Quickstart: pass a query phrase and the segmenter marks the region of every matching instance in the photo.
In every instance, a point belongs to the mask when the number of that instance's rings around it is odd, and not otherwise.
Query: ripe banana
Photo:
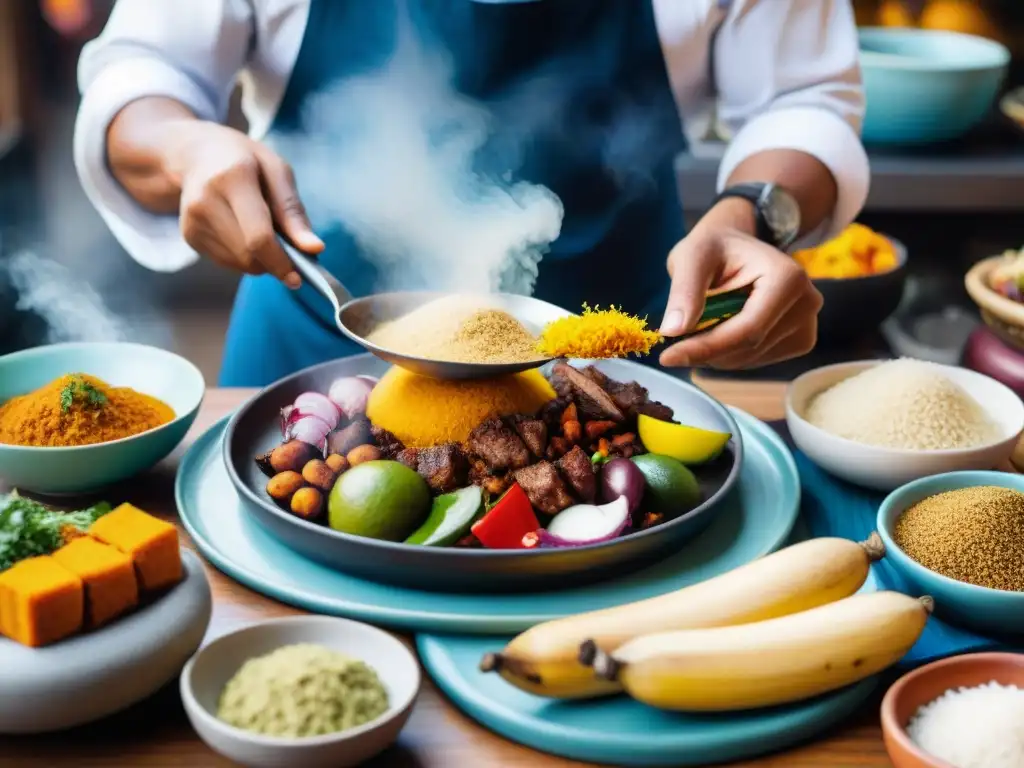
[[[589,637],[607,654],[637,636],[666,631],[751,623],[794,613],[839,600],[855,593],[867,579],[870,563],[884,557],[884,546],[877,532],[860,544],[841,538],[817,538],[793,545],[709,580],[664,595],[621,606],[575,615],[539,624],[514,638],[500,653],[485,654],[480,666],[482,672],[498,671],[505,680],[528,693],[555,698],[588,698],[621,691],[618,682],[599,679],[577,659],[580,644]]]
[[[588,641],[581,646],[580,659],[592,665],[601,679],[619,682],[634,699],[662,709],[702,712],[748,709],[778,705],[814,697],[869,677],[898,661],[920,637],[934,604],[930,597],[914,598],[888,591],[857,595],[808,611],[748,625],[676,631],[638,637],[609,655]]]

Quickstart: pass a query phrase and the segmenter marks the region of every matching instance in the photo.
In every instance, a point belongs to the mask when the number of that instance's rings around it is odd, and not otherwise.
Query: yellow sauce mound
[[[448,442],[465,442],[472,430],[489,417],[525,413],[532,414],[557,395],[540,371],[534,370],[493,379],[456,381],[435,379],[421,376],[393,366],[379,381],[368,398],[367,415],[373,424],[391,432],[408,447],[427,447]]]

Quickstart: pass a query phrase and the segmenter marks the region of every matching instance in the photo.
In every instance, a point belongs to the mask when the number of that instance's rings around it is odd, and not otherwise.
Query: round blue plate
[[[182,522],[200,551],[218,569],[257,592],[310,611],[339,615],[416,631],[510,635],[545,620],[658,595],[717,575],[777,549],[788,539],[799,510],[800,486],[795,463],[787,447],[772,429],[746,413],[733,409],[743,437],[745,455],[740,480],[707,530],[672,557],[619,580],[559,591],[504,595],[433,593],[378,584],[353,577],[303,558],[272,537],[256,520],[234,490],[223,462],[220,444],[227,420],[221,421],[198,439],[183,458],[176,480],[176,499]]]
[[[479,723],[509,739],[535,749],[577,760],[623,766],[644,765],[693,766],[740,760],[784,749],[828,729],[854,712],[870,696],[878,683],[875,677],[829,695],[795,705],[750,712],[703,715],[691,715],[659,711],[624,697],[573,703],[554,702],[519,691],[503,681],[498,675],[478,672],[481,655],[501,647],[498,638],[419,635],[416,643],[426,671],[454,704]]]

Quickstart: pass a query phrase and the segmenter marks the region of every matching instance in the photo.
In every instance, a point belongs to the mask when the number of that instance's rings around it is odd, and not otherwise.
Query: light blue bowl
[[[161,427],[120,440],[78,447],[29,447],[0,444],[0,477],[13,488],[48,495],[65,495],[91,492],[141,473],[163,459],[181,442],[195,419],[205,393],[205,384],[202,374],[192,363],[171,352],[143,345],[123,343],[68,343],[34,348],[0,357],[0,403],[38,388],[67,373],[84,373],[97,376],[113,386],[127,386],[160,399],[173,408],[176,418]]]
[[[980,37],[944,31],[895,28],[865,28],[860,30],[861,61],[867,104],[863,132],[864,143],[907,145],[934,143],[958,138],[985,119],[992,108],[1008,68],[1011,53],[1001,44]]]
[[[992,485],[1024,492],[1024,476],[996,471],[960,471],[931,476],[908,483],[889,494],[882,503],[877,518],[877,528],[886,546],[886,559],[914,586],[915,594],[930,594],[936,600],[936,615],[954,624],[995,635],[1024,635],[1024,593],[991,589],[960,582],[941,575],[917,563],[899,548],[893,539],[896,522],[906,509],[925,498],[944,492],[968,487]]]

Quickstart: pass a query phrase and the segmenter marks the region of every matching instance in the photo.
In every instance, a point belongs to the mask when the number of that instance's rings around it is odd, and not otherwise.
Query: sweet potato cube
[[[129,504],[125,503],[95,521],[89,528],[90,535],[102,542],[113,546],[132,559],[140,589],[144,591],[166,588],[180,581],[183,573],[177,530],[172,524],[150,515]]]
[[[22,560],[0,574],[0,633],[26,646],[37,647],[52,643],[74,634],[82,628],[84,615],[84,592],[82,580],[49,556],[40,556]]]
[[[132,558],[117,549],[88,536],[75,539],[53,553],[52,557],[62,566],[82,579],[85,591],[85,628],[99,627],[136,606],[138,602],[138,587]]]

